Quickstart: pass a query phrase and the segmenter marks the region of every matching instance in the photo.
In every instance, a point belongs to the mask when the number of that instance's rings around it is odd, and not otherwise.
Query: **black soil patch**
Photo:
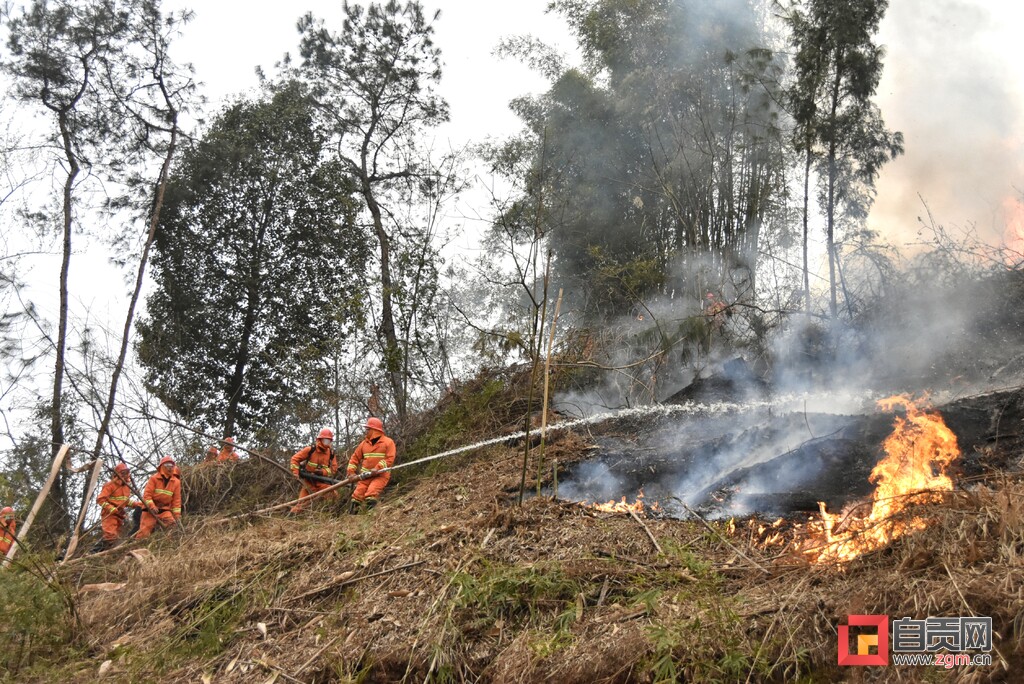
[[[887,411],[865,415],[840,415],[817,413],[776,413],[762,405],[744,410],[730,410],[713,415],[691,414],[646,415],[614,420],[594,428],[596,455],[572,466],[560,485],[559,497],[578,500],[602,501],[634,498],[641,489],[648,504],[655,502],[671,517],[686,517],[686,505],[706,516],[717,517],[758,513],[774,517],[815,510],[820,500],[832,511],[869,496],[874,488],[867,477],[884,454],[880,446],[893,429],[894,414]],[[955,480],[972,481],[988,473],[1015,469],[1011,454],[1018,453],[1024,442],[1024,388],[960,399],[936,408],[957,437],[962,455],[950,474]]]

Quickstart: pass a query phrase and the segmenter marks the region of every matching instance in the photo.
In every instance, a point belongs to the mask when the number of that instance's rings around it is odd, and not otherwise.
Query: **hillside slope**
[[[481,681],[485,682],[834,681],[853,676],[882,681],[894,676],[891,668],[841,668],[836,665],[836,625],[852,613],[953,616],[972,614],[992,616],[996,634],[993,666],[939,671],[934,668],[903,668],[902,681],[933,681],[949,677],[973,681],[1011,681],[1024,665],[1024,481],[1003,476],[981,480],[927,508],[928,529],[842,567],[809,565],[786,543],[798,533],[788,521],[772,524],[755,518],[710,524],[597,512],[579,505],[536,498],[516,506],[522,453],[509,447],[494,447],[450,464],[449,470],[402,483],[370,514],[351,516],[328,504],[300,517],[274,515],[218,524],[215,516],[190,515],[186,534],[155,539],[148,548],[153,558],[138,560],[125,549],[67,564],[58,576],[75,600],[79,623],[60,647],[24,660],[5,679],[22,682],[94,682],[101,671],[110,682],[306,682]],[[587,453],[585,437],[567,434],[548,453],[570,461]],[[96,583],[124,584],[116,591],[87,591]]]

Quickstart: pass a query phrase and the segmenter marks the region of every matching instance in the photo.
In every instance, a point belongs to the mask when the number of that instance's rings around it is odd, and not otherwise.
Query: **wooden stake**
[[[53,462],[48,478],[36,499],[22,527],[16,535],[15,542],[8,551],[0,566],[6,568],[14,557],[21,544],[21,540],[25,538],[39,510],[42,506],[54,482],[69,448],[69,444],[63,444]]]
[[[62,565],[70,559],[76,550],[79,540],[79,532],[92,498],[103,464],[102,458],[97,458],[94,462],[92,472],[86,490],[84,499],[66,551],[63,558],[59,564]]]

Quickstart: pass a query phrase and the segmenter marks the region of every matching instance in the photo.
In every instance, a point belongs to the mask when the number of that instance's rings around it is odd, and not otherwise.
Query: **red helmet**
[[[14,517],[15,513],[14,508],[10,506],[5,506],[0,512],[0,518],[6,519],[10,519]]]
[[[226,445],[234,445],[235,441],[234,438],[229,436],[230,437],[227,437],[223,440]]]
[[[317,436],[317,440],[327,439],[334,440],[334,435],[333,431],[329,428],[322,428]]]
[[[176,461],[170,456],[165,456],[159,461],[158,468],[162,468],[165,465],[169,464],[174,467]]]
[[[382,422],[380,418],[374,417],[368,418],[364,427],[368,429],[371,429],[379,431],[382,433],[384,432],[384,427]]]
[[[131,474],[128,467],[125,463],[121,462],[115,466],[114,470],[116,474],[122,477],[126,478]]]

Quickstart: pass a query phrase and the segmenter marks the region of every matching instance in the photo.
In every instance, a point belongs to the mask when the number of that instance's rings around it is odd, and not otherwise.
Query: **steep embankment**
[[[75,595],[80,627],[65,646],[24,665],[14,678],[27,682],[94,682],[102,667],[111,682],[546,681],[790,681],[801,675],[812,681],[835,681],[850,672],[836,665],[836,625],[852,613],[922,616],[992,615],[996,634],[993,667],[954,670],[956,676],[1008,682],[1024,665],[1024,483],[1002,477],[981,480],[926,509],[929,528],[846,566],[810,566],[782,542],[799,533],[786,521],[773,527],[755,519],[726,523],[648,519],[590,511],[578,505],[535,499],[516,506],[522,452],[498,446],[448,465],[453,469],[398,484],[387,501],[369,515],[347,516],[327,507],[302,517],[265,516],[225,525],[193,514],[184,535],[151,543],[152,560],[139,560],[122,551],[69,564],[58,575]],[[567,434],[552,448],[563,461],[585,454],[584,438]],[[907,668],[903,680],[935,680],[935,668]],[[117,592],[86,591],[84,586],[101,582],[124,584]],[[877,668],[859,671],[872,679],[894,672]]]

